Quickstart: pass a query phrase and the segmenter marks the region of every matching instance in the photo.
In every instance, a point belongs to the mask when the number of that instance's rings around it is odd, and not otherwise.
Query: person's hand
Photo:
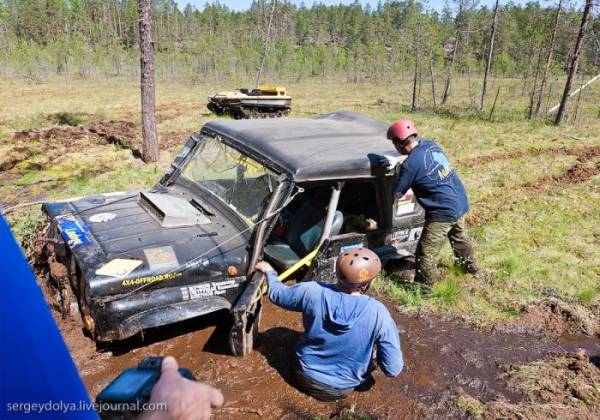
[[[211,416],[212,408],[220,407],[224,401],[224,397],[220,391],[210,386],[183,378],[178,371],[178,365],[174,358],[170,356],[164,358],[162,363],[161,376],[151,391],[150,403],[166,405],[166,411],[149,411],[142,414],[139,419],[148,420],[208,420]]]
[[[396,166],[398,162],[396,157],[389,155],[374,155],[373,158],[373,163],[378,166],[381,167],[385,168],[386,170],[390,170]]]
[[[383,155],[385,159],[386,159],[388,163],[387,168],[389,169],[393,169],[398,164],[399,160],[399,158],[395,156],[389,155]]]
[[[260,271],[266,274],[268,270],[269,271],[274,271],[273,267],[267,262],[263,261],[261,261],[256,264],[255,269],[258,271]]]

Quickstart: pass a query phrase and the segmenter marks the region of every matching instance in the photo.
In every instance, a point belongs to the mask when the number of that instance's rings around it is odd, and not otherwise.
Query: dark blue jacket
[[[397,376],[404,367],[397,326],[385,306],[376,300],[364,295],[352,295],[338,291],[333,285],[315,282],[302,282],[290,287],[283,284],[278,280],[275,272],[269,271],[267,275],[269,286],[269,297],[273,303],[286,309],[301,312],[303,316],[304,331],[296,347],[296,353],[302,372],[310,378],[334,388],[343,389],[356,387],[365,381],[368,376],[373,347],[377,345],[377,358],[382,371],[389,376]]]
[[[469,209],[468,199],[464,186],[440,146],[432,141],[419,139],[419,143],[409,154],[399,169],[399,174],[395,189],[396,196],[401,197],[412,188],[418,202],[426,211],[426,219],[432,221],[455,221],[462,217]]]

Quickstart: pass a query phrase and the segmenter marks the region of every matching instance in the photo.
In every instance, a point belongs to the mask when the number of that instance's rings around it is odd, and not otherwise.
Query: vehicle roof
[[[239,120],[221,120],[208,122],[203,128],[204,132],[217,134],[229,139],[242,148],[248,149],[255,154],[273,162],[281,169],[289,174],[295,182],[304,182],[333,179],[363,178],[372,176],[369,154],[392,154],[396,153],[391,142],[386,139],[386,133],[389,123],[377,120],[349,111],[339,111],[307,119],[282,118]]]

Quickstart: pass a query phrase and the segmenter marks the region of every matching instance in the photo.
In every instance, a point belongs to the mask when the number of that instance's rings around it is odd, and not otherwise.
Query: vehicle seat
[[[303,206],[296,214],[297,216],[290,218],[290,223],[284,239],[278,238],[271,238],[264,248],[264,252],[269,259],[281,268],[285,269],[289,268],[314,249],[321,235],[325,220],[325,216],[307,228],[306,226],[306,220],[315,214]],[[338,235],[343,224],[343,213],[337,210],[334,215],[331,231],[331,235]],[[300,216],[305,214],[305,218]]]

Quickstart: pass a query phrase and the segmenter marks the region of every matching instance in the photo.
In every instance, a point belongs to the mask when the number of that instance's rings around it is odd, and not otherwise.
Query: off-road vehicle
[[[265,86],[255,89],[240,88],[233,91],[228,91],[220,92],[208,98],[208,102],[207,106],[209,110],[217,115],[229,114],[236,119],[268,118],[288,116],[291,111],[291,106],[292,98],[287,95],[284,87],[270,87]]]
[[[58,296],[75,296],[86,328],[99,341],[121,340],[148,328],[162,326],[219,310],[229,310],[233,320],[230,337],[233,354],[243,355],[250,351],[259,324],[264,277],[253,269],[257,261],[265,259],[271,262],[285,279],[334,281],[334,263],[340,251],[365,246],[377,252],[384,262],[413,254],[424,222],[424,213],[410,193],[395,201],[393,191],[395,174],[372,164],[372,156],[393,153],[392,144],[384,138],[388,124],[349,112],[337,112],[310,119],[290,119],[227,121],[213,121],[191,136],[162,179],[149,191],[115,192],[44,205],[43,209],[50,221],[45,240],[51,282],[60,289]]]

